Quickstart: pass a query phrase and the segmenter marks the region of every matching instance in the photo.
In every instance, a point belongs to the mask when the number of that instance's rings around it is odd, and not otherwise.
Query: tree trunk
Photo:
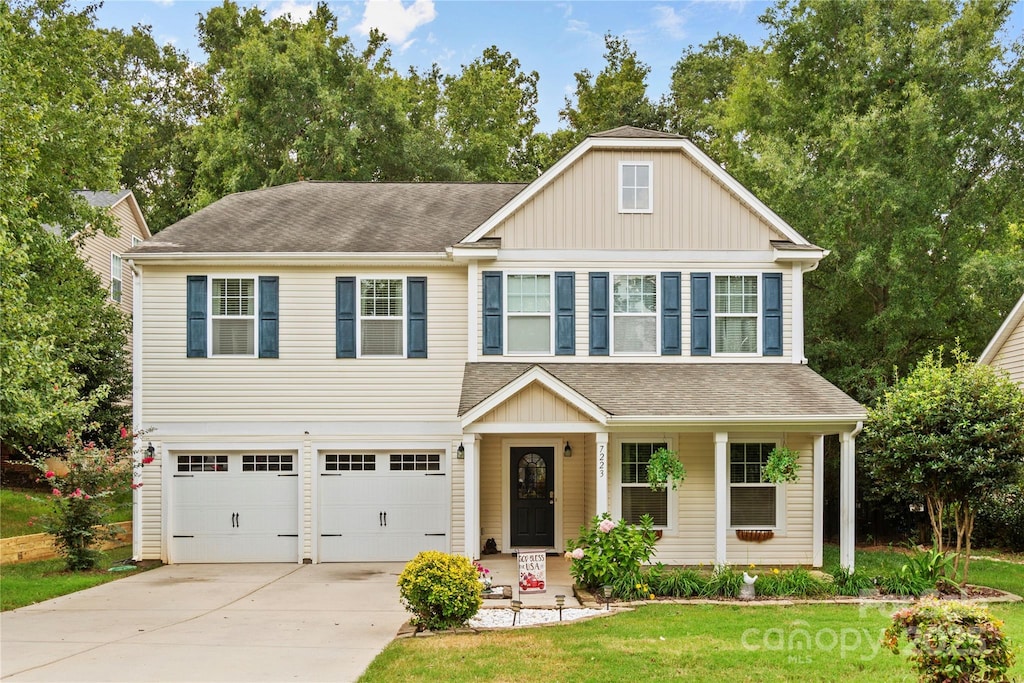
[[[936,547],[940,553],[944,552],[943,529],[943,513],[944,505],[942,500],[934,498],[930,495],[926,495],[926,506],[933,534],[933,540]]]

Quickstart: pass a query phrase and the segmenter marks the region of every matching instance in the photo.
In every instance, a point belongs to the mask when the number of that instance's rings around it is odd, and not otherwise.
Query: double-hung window
[[[638,524],[644,514],[651,515],[655,526],[668,527],[668,490],[654,491],[649,487],[647,468],[651,455],[660,448],[668,448],[666,443],[649,442],[631,443],[621,443],[621,470],[620,489],[621,517],[631,524]]]
[[[658,323],[657,276],[653,274],[638,274],[636,275],[614,275],[612,285],[613,311],[613,354],[656,354],[658,350]]]
[[[366,278],[360,280],[360,356],[404,356],[404,325],[403,280],[387,278]]]
[[[759,354],[758,279],[757,275],[716,275],[714,279],[714,349],[716,354]]]
[[[767,463],[770,452],[775,448],[775,443],[731,443],[729,448],[730,504],[730,526],[736,528],[774,528],[778,526],[779,485],[763,481],[763,468]]]
[[[652,213],[652,162],[620,162],[619,167],[619,213]]]
[[[123,281],[122,276],[122,257],[117,254],[111,253],[110,270],[110,299],[116,302],[121,302],[122,298]]]
[[[211,312],[210,339],[213,356],[254,356],[256,345],[256,287],[254,278],[221,278],[213,277],[211,281]]]
[[[507,279],[506,319],[507,323],[506,354],[536,354],[545,355],[551,353],[553,329],[552,324],[552,276],[548,274],[508,274]]]

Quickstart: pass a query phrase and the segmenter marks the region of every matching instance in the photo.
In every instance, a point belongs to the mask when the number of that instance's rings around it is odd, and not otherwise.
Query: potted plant
[[[647,478],[649,487],[655,491],[664,491],[670,482],[673,490],[677,489],[678,485],[685,480],[686,474],[685,468],[675,452],[663,447],[653,452],[647,464]]]
[[[775,447],[770,453],[767,461],[762,470],[762,479],[768,483],[790,483],[798,481],[801,466],[798,462],[799,452],[782,445]]]

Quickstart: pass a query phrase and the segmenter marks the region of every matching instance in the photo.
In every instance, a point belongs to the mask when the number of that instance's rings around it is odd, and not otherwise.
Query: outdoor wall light
[[[568,441],[566,441],[565,446],[563,450],[563,454],[565,458],[572,458],[572,450],[570,445]]]
[[[461,443],[457,449],[456,454],[457,459],[461,460],[465,458],[465,449],[463,443]]]
[[[555,596],[556,604],[559,611],[559,621],[562,621],[562,613],[564,606],[566,596],[561,594]]]
[[[612,595],[612,591],[613,589],[611,585],[604,585],[602,588],[604,597],[606,604],[606,611],[610,611],[610,602]]]

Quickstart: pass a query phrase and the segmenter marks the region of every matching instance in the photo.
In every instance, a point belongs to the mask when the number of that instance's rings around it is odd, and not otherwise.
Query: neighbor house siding
[[[1024,319],[1022,319],[1006,339],[998,353],[994,357],[990,364],[1007,372],[1012,380],[1024,386]]]
[[[497,227],[490,235],[502,238],[502,249],[609,249],[736,250],[769,249],[769,240],[781,238],[777,232],[690,159],[681,151],[595,150],[583,156]],[[651,161],[653,165],[653,211],[648,214],[620,214],[618,210],[618,170],[620,161]]]
[[[117,237],[110,236],[104,233],[97,233],[85,239],[78,251],[88,267],[100,276],[102,286],[109,294],[111,279],[111,253],[122,255],[132,247],[131,240],[132,236],[144,239],[142,229],[129,205],[130,198],[119,203],[110,210],[115,222],[119,227],[119,233]],[[133,293],[132,271],[125,257],[122,264],[122,300],[117,306],[128,315],[132,315]]]
[[[143,325],[143,412],[147,426],[170,422],[210,423],[243,421],[253,423],[326,421],[331,423],[389,419],[397,421],[453,421],[456,417],[466,353],[465,271],[457,267],[405,271],[370,267],[358,270],[331,268],[220,268],[210,267],[166,268],[147,265]],[[428,283],[428,359],[336,358],[335,335],[335,278],[343,275],[426,276]],[[186,276],[197,275],[279,276],[279,358],[186,358]]]

